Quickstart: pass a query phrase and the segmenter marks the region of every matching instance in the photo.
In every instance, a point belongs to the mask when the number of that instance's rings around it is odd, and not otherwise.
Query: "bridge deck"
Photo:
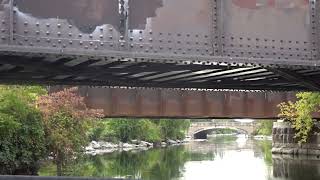
[[[320,90],[319,51],[320,46],[319,39],[320,35],[319,24],[319,1],[313,0],[304,0],[291,2],[259,3],[242,0],[225,1],[219,0],[136,0],[132,1],[124,0],[85,0],[81,1],[73,0],[66,2],[62,0],[0,0],[0,83],[33,83],[141,87],[212,89],[280,90]]]

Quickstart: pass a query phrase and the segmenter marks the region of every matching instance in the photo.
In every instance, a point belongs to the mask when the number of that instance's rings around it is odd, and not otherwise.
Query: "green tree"
[[[126,142],[134,139],[138,140],[142,140],[150,142],[159,142],[163,140],[172,139],[183,139],[185,135],[187,129],[189,128],[190,124],[189,120],[174,120],[164,119],[160,120],[142,119],[106,119],[91,129],[90,134],[91,140],[119,141]]]
[[[257,129],[256,133],[259,135],[264,135],[268,136],[272,134],[273,122],[275,121],[269,120],[260,120],[262,121],[258,122]]]
[[[302,92],[304,93],[299,93],[296,95],[298,99],[295,103],[291,102],[286,103],[282,103],[279,105],[280,109],[280,112],[279,117],[287,121],[291,122],[293,127],[296,131],[296,138],[298,138],[299,142],[299,143],[303,143],[307,142],[309,137],[311,134],[315,129],[314,123],[316,120],[312,118],[312,113],[317,112],[319,112],[320,98],[320,93],[306,92]]]
[[[35,101],[38,95],[44,94],[46,92],[44,88],[36,86],[0,86],[0,174],[29,174],[34,175],[37,173],[38,165],[38,161],[45,156],[45,150],[44,131],[41,119],[41,114],[35,107]]]
[[[87,134],[88,131],[93,118],[102,116],[101,110],[93,110],[88,108],[84,102],[84,98],[77,95],[77,88],[70,88],[59,92],[46,95],[40,97],[37,102],[38,107],[43,115],[43,122],[45,129],[46,138],[48,150],[51,154],[55,160],[57,167],[57,175],[60,176],[62,175],[62,170],[64,163],[77,153],[83,150],[83,149],[87,144],[88,141]]]
[[[159,124],[161,129],[162,140],[163,139],[183,139],[185,136],[185,132],[187,131],[190,126],[190,121],[188,120],[175,120],[165,119],[161,119]]]
[[[107,121],[106,119],[107,125],[107,132],[102,134],[105,136],[104,139],[107,139],[106,136],[109,137],[114,137],[114,138],[123,142],[127,142],[134,139],[141,140],[143,140],[153,142],[160,141],[160,130],[156,124],[155,124],[151,121],[147,119],[108,119]]]

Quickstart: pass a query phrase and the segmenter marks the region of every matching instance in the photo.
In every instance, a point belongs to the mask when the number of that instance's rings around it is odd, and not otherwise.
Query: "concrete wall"
[[[297,140],[294,138],[295,134],[295,132],[290,123],[280,122],[275,122],[273,126],[273,138],[272,153],[277,154],[299,154],[316,155],[320,155],[320,135],[312,135],[310,138],[308,143],[306,143],[299,145]]]

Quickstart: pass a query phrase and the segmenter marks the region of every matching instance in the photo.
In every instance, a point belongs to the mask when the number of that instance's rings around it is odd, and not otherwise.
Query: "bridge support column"
[[[300,154],[311,155],[320,155],[320,135],[312,135],[310,138],[308,143],[305,143],[301,145],[299,145],[297,141],[294,137],[295,135],[295,131],[292,127],[290,123],[286,122],[275,122],[273,125],[272,139],[273,139],[272,149],[272,153],[275,154],[289,154],[296,155]]]

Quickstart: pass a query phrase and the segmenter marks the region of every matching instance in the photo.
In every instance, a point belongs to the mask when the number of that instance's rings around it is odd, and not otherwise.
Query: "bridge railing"
[[[192,122],[191,127],[213,127],[217,126],[215,127],[221,126],[228,127],[245,126],[254,126],[258,123],[252,122],[248,123],[242,122],[201,122],[199,123],[193,123]]]
[[[139,53],[139,57],[152,56],[161,59],[163,55],[178,59],[182,57],[186,60],[188,54],[191,61],[196,56],[200,59],[206,57],[220,57],[219,61],[221,56],[238,58],[237,61],[241,61],[241,57],[247,57],[249,61],[263,63],[271,63],[270,59],[277,59],[277,61],[286,61],[294,64],[304,62],[311,65],[310,60],[319,60],[319,2],[315,0],[305,1],[290,1],[270,3],[266,2],[256,3],[256,1],[249,2],[240,0],[234,1],[214,0],[172,0],[168,1],[158,0],[84,0],[80,1],[76,0],[0,0],[0,44],[20,47],[20,50],[25,49],[41,48],[49,52],[70,52],[77,53],[85,51],[97,54],[106,53],[110,56],[122,56],[121,52],[129,53],[133,58],[135,53]],[[300,62],[294,60],[298,58]]]

